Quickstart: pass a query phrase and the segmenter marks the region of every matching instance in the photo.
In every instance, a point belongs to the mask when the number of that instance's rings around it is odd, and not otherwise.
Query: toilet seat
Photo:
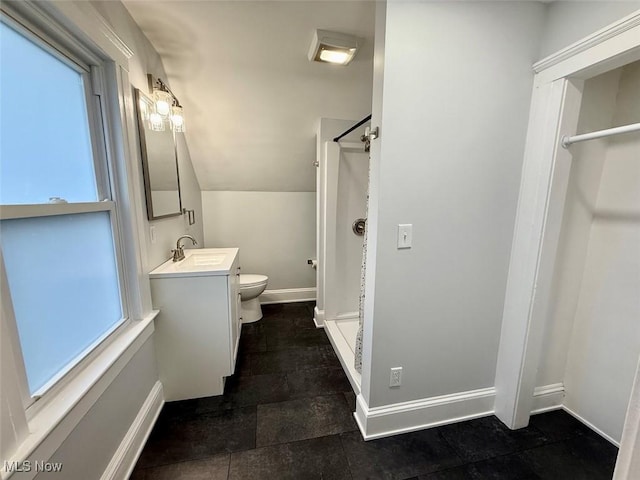
[[[240,274],[240,287],[248,287],[257,286],[265,283],[268,281],[268,277],[264,275],[256,274]]]

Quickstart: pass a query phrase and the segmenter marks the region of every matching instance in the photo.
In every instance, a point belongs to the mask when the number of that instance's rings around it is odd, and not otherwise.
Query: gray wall
[[[189,227],[186,216],[173,217],[149,222],[145,218],[144,223],[147,257],[144,261],[145,271],[150,271],[170,257],[170,251],[175,245],[176,239],[185,232],[194,236],[200,244],[204,244],[202,206],[199,185],[192,165],[188,147],[182,133],[177,135],[177,144],[182,202],[184,208],[195,209],[197,223]],[[129,80],[133,86],[147,93],[147,72],[166,81],[167,77],[161,58],[125,8],[120,2],[102,1],[91,2],[120,37],[135,54],[130,60]],[[145,205],[144,186],[141,182],[138,187],[143,205]],[[155,227],[156,241],[152,243],[149,232],[149,226]],[[137,137],[131,140],[135,142],[139,153],[139,141]],[[189,122],[189,112],[185,111],[186,124]],[[137,161],[141,161],[138,153]]]
[[[265,274],[269,277],[267,290],[315,287],[315,271],[307,263],[307,259],[315,258],[315,234],[316,196],[315,192],[270,192],[204,191],[201,196],[205,214],[204,225],[204,233],[207,247],[240,247],[240,262],[243,273]],[[315,167],[309,164],[310,169]]]
[[[370,212],[370,235],[375,235],[376,251],[369,250],[368,261],[375,254],[375,296],[367,295],[367,302],[373,301],[373,344],[369,407],[373,407],[493,386],[505,289],[533,78],[531,65],[537,58],[545,6],[539,3],[469,2],[391,3],[387,4],[379,159],[373,154],[371,201],[377,203],[377,211]],[[413,223],[413,247],[408,250],[396,250],[397,224]],[[389,368],[403,366],[403,387],[389,389]]]
[[[376,32],[385,35],[384,63],[374,62],[374,119],[382,126],[378,152],[372,151],[370,226],[368,275],[376,280],[368,285],[366,315],[370,323],[365,354],[371,349],[371,381],[363,377],[363,392],[369,408],[493,386],[504,298],[533,79],[531,65],[540,58],[565,47],[639,8],[638,2],[555,2],[549,5],[535,2],[456,2],[400,3],[388,3],[386,24]],[[413,223],[413,249],[396,250],[396,231],[399,223]],[[402,388],[389,389],[389,367],[404,366]]]

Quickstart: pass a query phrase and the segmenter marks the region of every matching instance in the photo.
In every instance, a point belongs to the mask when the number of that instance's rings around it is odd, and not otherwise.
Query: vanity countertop
[[[235,259],[239,252],[239,248],[202,248],[200,249],[184,249],[185,259],[174,263],[171,258],[153,270],[149,274],[150,278],[187,277],[226,275],[237,272],[230,272]]]

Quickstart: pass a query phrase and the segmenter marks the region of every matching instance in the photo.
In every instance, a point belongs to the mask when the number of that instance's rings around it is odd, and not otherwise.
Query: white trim
[[[94,17],[95,22],[100,24],[100,32],[110,41],[112,45],[116,47],[118,51],[122,53],[127,60],[131,59],[134,55],[133,51],[118,35],[105,20],[101,15],[94,10],[88,14]]]
[[[324,328],[325,314],[324,310],[319,310],[317,304],[314,308],[314,316],[313,318],[316,328]]]
[[[620,448],[620,443],[588,421],[564,405],[563,404],[562,409],[569,414],[589,428],[617,447]]]
[[[617,36],[610,38],[602,38],[600,43],[594,45],[569,57],[562,61],[536,73],[534,80],[534,87],[545,83],[564,78],[581,79],[585,80],[628,64],[640,59],[640,47],[637,40],[640,36],[640,25],[636,24],[636,16],[640,15],[640,11],[626,19],[629,28],[621,28]]]
[[[531,411],[532,414],[537,413],[541,413],[549,411],[561,409],[563,404],[565,388],[563,383],[558,383],[539,387],[536,387],[534,391],[533,407]]]
[[[552,180],[560,119],[562,115],[562,104],[569,82],[563,79],[534,89],[525,153],[507,282],[495,380],[497,393],[495,411],[498,418],[510,428],[520,428],[526,426],[530,415],[545,322],[537,321],[547,312],[532,301],[532,295],[539,286],[548,294],[550,282],[540,282],[540,271],[546,265],[541,257],[544,247],[545,223],[548,217],[549,200]],[[562,154],[567,157],[566,150],[560,148]]]
[[[133,322],[127,330],[120,335],[92,362],[43,407],[38,410],[29,420],[29,434],[7,461],[23,462],[24,460],[50,458],[79,423],[138,351],[152,335],[154,330],[153,320],[158,312],[154,312],[141,321]],[[33,470],[32,474],[25,474],[25,480],[32,478],[37,473]]]
[[[307,301],[315,301],[316,297],[316,287],[310,287],[308,288],[280,289],[272,290],[265,290],[259,298],[261,304],[266,304],[289,303]]]
[[[637,26],[640,26],[640,10],[639,10],[613,23],[574,43],[559,51],[544,58],[533,65],[534,72],[538,73],[553,66],[609,40]]]
[[[126,281],[131,318],[139,318],[152,309],[152,305],[148,272],[148,252],[144,241],[147,230],[146,211],[143,197],[138,191],[143,182],[141,170],[142,166],[137,152],[135,106],[133,98],[133,89],[129,80],[128,73],[124,67],[113,64],[107,66],[109,77],[117,79],[115,83],[107,82],[109,92],[106,107],[112,114],[114,131],[122,132],[122,135],[114,135],[107,146],[117,160],[115,167],[117,178],[115,185],[120,197],[120,211],[118,216],[121,226],[122,244],[129,247],[124,249],[125,264],[129,266]]]
[[[494,410],[495,388],[487,388],[434,397],[379,407],[369,408],[361,393],[357,397],[355,419],[365,440],[370,440],[415,431],[492,415]]]
[[[80,0],[78,1],[52,2],[40,2],[37,7],[60,22],[72,32],[79,33],[82,37],[87,37],[106,55],[128,71],[129,65],[129,59],[133,57],[134,53],[109,25],[91,3]]]
[[[8,375],[4,377],[0,377],[1,381],[0,388],[9,391],[15,389],[19,392],[23,408],[21,412],[20,419],[15,420],[26,426],[27,422],[25,410],[36,401],[31,395],[29,390],[25,363],[23,359],[22,347],[19,337],[16,319],[5,268],[2,251],[0,249],[0,297],[2,300],[0,307],[1,311],[2,332],[3,336],[1,348],[6,352],[11,352],[11,358],[3,358],[3,362],[7,362],[15,376],[16,384],[4,383]],[[16,417],[19,415],[12,415]]]
[[[151,390],[126,434],[101,477],[101,480],[127,480],[131,474],[164,404],[163,390],[161,381],[157,381]]]

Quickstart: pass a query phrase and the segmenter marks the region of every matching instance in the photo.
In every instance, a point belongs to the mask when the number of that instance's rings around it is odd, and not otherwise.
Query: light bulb
[[[346,62],[349,58],[349,54],[345,52],[339,51],[323,50],[320,54],[320,59],[325,62],[342,64]]]
[[[154,94],[155,98],[155,108],[157,113],[165,118],[170,112],[173,101],[172,95],[168,92],[161,90],[155,90]]]

